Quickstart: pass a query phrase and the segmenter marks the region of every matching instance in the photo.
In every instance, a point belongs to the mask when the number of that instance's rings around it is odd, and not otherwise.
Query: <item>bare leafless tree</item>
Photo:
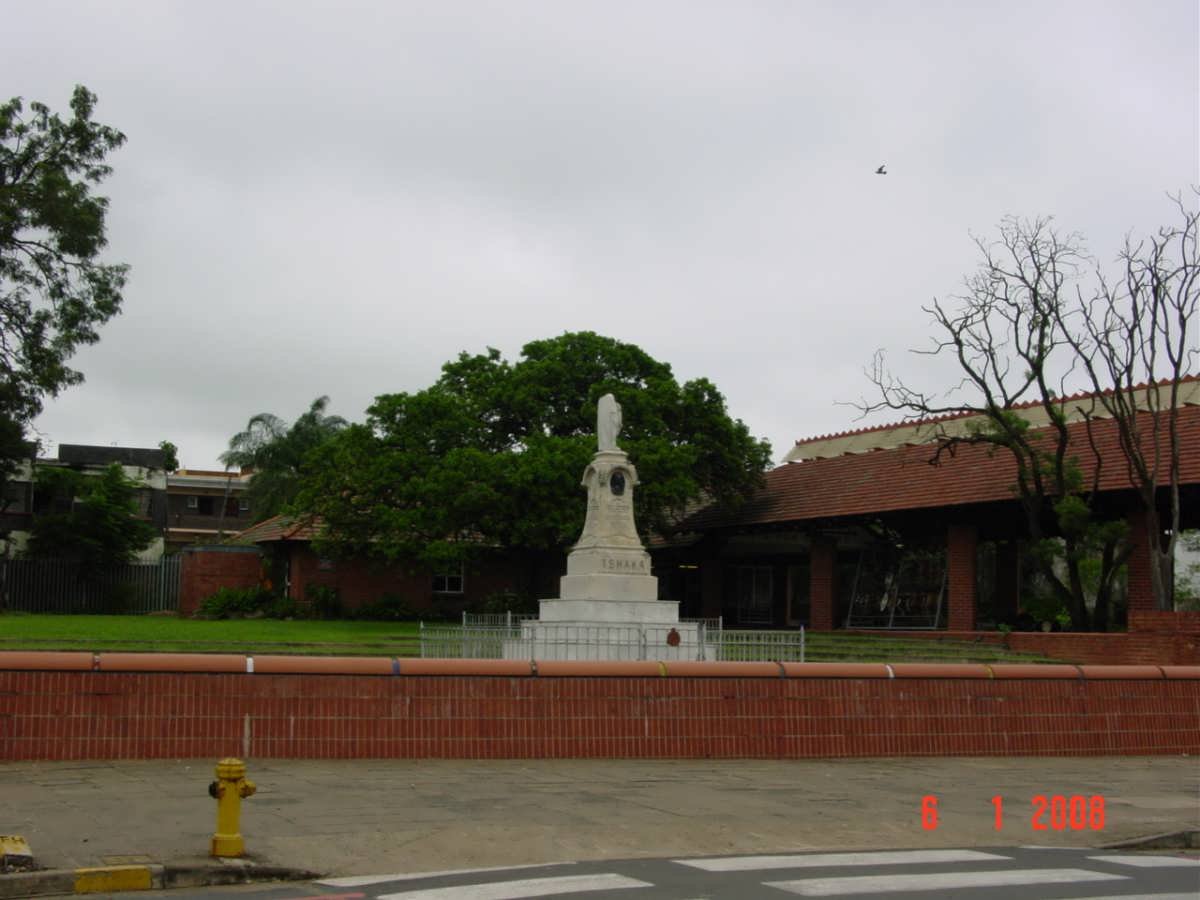
[[[924,308],[936,326],[932,347],[918,353],[953,356],[964,377],[943,399],[914,390],[887,370],[883,353],[877,353],[868,374],[878,391],[877,400],[858,403],[863,414],[883,409],[901,411],[907,421],[950,415],[960,417],[935,424],[936,448],[930,462],[936,464],[963,444],[981,444],[1009,451],[1017,466],[1016,487],[1039,571],[1069,611],[1075,628],[1106,628],[1114,575],[1128,553],[1121,524],[1098,520],[1095,507],[1102,463],[1094,445],[1071,444],[1069,427],[1072,411],[1065,399],[1077,362],[1071,349],[1078,337],[1070,333],[1075,285],[1089,263],[1080,236],[1057,234],[1050,219],[1023,220],[1009,217],[1000,224],[998,240],[975,239],[983,260],[977,272],[966,280],[966,292]],[[1089,611],[1083,569],[1089,555],[1100,558],[1099,585],[1093,611]],[[1092,479],[1085,484],[1079,453],[1093,454]],[[1043,411],[1046,427],[1032,427],[1030,411]]]
[[[1200,344],[1197,334],[1197,308],[1200,301],[1200,260],[1198,256],[1200,190],[1193,190],[1190,207],[1182,194],[1173,198],[1180,220],[1143,240],[1128,238],[1119,258],[1122,273],[1114,280],[1097,271],[1097,287],[1089,294],[1080,293],[1072,310],[1058,309],[1059,326],[1098,399],[1102,414],[1114,420],[1131,484],[1144,514],[1153,593],[1156,609],[1173,609],[1173,567],[1180,526],[1180,450],[1179,419],[1181,380],[1195,371]],[[1080,410],[1089,420],[1094,410]]]

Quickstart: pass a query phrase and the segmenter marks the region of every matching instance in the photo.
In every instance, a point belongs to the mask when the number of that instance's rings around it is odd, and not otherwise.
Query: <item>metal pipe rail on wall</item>
[[[395,657],[325,657],[222,654],[128,653],[94,653],[71,651],[0,651],[0,671],[127,672],[357,675],[390,676],[607,677],[703,677],[797,679],[809,678],[862,679],[1050,680],[1111,681],[1115,680],[1200,681],[1200,666],[1140,665],[851,663],[676,661],[605,661],[399,658]]]

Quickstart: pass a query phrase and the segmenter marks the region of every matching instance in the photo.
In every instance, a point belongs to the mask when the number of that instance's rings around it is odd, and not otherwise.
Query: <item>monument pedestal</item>
[[[560,579],[560,597],[540,601],[539,620],[523,622],[521,638],[505,642],[504,657],[563,660],[687,660],[716,658],[716,646],[707,642],[700,624],[678,622],[678,602],[657,600],[657,578],[651,574],[651,561],[637,533],[633,513],[633,487],[638,483],[636,469],[614,443],[620,420],[618,405],[615,428],[611,414],[606,420],[605,401],[615,407],[611,394],[602,399],[599,424],[600,448],[581,479],[588,492],[588,507],[582,535],[567,557],[567,574]]]
[[[634,624],[611,622],[545,622],[540,620],[523,622],[520,638],[505,642],[503,654],[506,659],[563,660],[712,660],[717,658],[717,644],[707,639],[698,623],[654,623]]]

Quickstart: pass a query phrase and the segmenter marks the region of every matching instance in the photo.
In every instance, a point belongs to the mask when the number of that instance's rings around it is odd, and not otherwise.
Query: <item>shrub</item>
[[[314,617],[320,619],[334,619],[342,617],[344,613],[338,590],[336,588],[323,585],[309,585],[306,590],[306,598],[309,602]]]
[[[418,617],[405,598],[395,594],[386,594],[377,601],[362,606],[354,613],[357,619],[393,621],[414,620]]]
[[[299,617],[299,611],[296,602],[288,597],[280,596],[272,599],[265,610],[267,617],[277,619],[293,619]]]
[[[120,583],[110,586],[104,601],[104,612],[111,614],[127,614],[137,606],[139,598],[137,589],[133,585]]]
[[[505,590],[491,593],[480,603],[479,612],[493,614],[502,614],[508,612],[516,614],[536,614],[539,610],[539,603],[535,597],[510,590]]]
[[[272,595],[261,587],[237,588],[223,587],[202,601],[194,617],[198,618],[217,619],[241,618],[258,613],[263,613],[273,600]]]
[[[434,594],[430,602],[429,608],[424,615],[431,621],[455,621],[461,618],[464,606],[464,601],[462,595],[448,594]]]

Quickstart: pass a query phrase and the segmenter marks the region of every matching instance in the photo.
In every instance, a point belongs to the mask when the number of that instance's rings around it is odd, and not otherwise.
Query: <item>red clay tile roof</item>
[[[310,541],[315,538],[321,527],[320,521],[312,517],[300,519],[280,514],[263,521],[235,535],[233,540],[240,543],[262,543],[291,540],[300,541]]]
[[[954,412],[941,415],[880,424],[854,429],[797,439],[793,444],[796,446],[892,429],[899,427],[928,425],[970,417],[977,414],[966,412]],[[1091,397],[1112,394],[1112,389],[1098,393],[1092,392],[1081,392],[1058,399],[1060,404],[1076,403]],[[1036,399],[1012,405],[1011,410],[1034,409],[1042,405],[1042,400]],[[1200,381],[1200,374],[1181,377],[1178,382],[1182,384]],[[1144,391],[1149,383],[1143,382],[1133,386],[1132,391]],[[1159,380],[1159,385],[1165,387],[1171,383],[1170,379]],[[1096,415],[1105,415],[1101,409]]]
[[[255,525],[233,536],[232,540],[239,543],[264,543],[280,541],[311,541],[316,539],[323,526],[323,519],[315,515],[298,518],[280,514]],[[474,534],[466,535],[461,539],[481,543],[485,542],[482,535]]]
[[[766,474],[766,484],[738,511],[730,512],[711,506],[680,522],[680,531],[843,517],[1013,499],[1016,467],[1010,452],[977,445],[959,445],[953,457],[945,453],[939,466],[929,465],[936,448],[926,443],[782,465]],[[1105,463],[1101,471],[1100,489],[1112,491],[1130,488],[1126,466],[1119,448],[1115,424],[1111,419],[1094,422],[1096,441]],[[1180,407],[1179,424],[1181,439],[1181,483],[1200,484],[1200,406]],[[1069,426],[1072,444],[1089,484],[1095,469],[1083,422]]]

